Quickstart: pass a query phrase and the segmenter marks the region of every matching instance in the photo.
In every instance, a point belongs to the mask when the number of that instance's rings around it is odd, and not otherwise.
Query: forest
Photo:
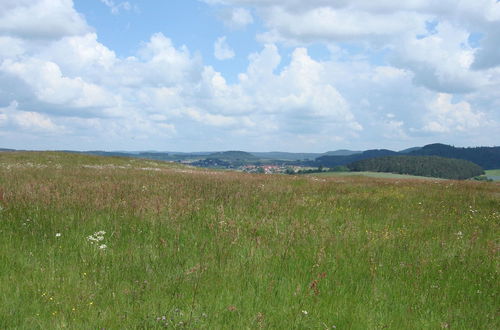
[[[346,166],[352,171],[363,171],[384,172],[422,176],[450,179],[467,179],[484,174],[484,170],[478,165],[466,160],[447,158],[436,156],[389,156],[385,157],[366,159],[352,163]]]

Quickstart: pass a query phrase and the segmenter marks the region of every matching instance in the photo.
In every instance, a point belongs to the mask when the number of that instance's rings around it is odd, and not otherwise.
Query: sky
[[[36,150],[108,150],[213,151],[220,150],[322,152],[340,149],[362,150],[380,148],[396,150],[438,142],[459,146],[492,146],[500,144],[500,2],[495,0],[177,0],[0,0],[0,147]]]

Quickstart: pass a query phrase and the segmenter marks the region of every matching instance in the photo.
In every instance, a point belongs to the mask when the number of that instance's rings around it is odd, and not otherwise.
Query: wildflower
[[[104,239],[104,235],[107,233],[104,231],[98,231],[93,234],[88,236],[87,235],[87,240],[92,244],[102,242]],[[101,246],[104,245],[103,243]]]
[[[463,233],[460,231],[456,233],[457,239],[462,239],[463,237]]]
[[[304,315],[308,315],[308,311],[304,310],[302,310],[302,312]]]
[[[56,233],[55,235],[56,237],[60,237],[63,235],[60,233]]]
[[[102,250],[107,248],[107,245],[103,244],[99,246],[99,250],[100,248]]]

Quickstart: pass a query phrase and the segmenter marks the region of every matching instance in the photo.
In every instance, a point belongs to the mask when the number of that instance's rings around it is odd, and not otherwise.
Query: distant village
[[[306,167],[297,165],[283,164],[235,164],[234,162],[217,159],[202,159],[204,160],[191,161],[189,160],[185,161],[181,161],[181,163],[188,165],[200,167],[226,169],[244,172],[248,173],[271,174],[292,174],[301,173],[308,170],[312,170],[312,167]]]
[[[306,168],[301,166],[277,165],[245,165],[237,168],[237,170],[248,173],[274,174],[294,174],[304,170]]]

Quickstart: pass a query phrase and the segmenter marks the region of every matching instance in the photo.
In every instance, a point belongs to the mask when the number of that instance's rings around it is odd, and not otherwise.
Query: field
[[[495,181],[500,181],[500,169],[496,169],[494,170],[486,170],[485,172],[487,177],[488,177],[494,180]]]
[[[199,170],[161,162],[57,153],[0,153],[0,328],[41,329],[65,328],[114,329],[136,328],[279,329],[418,329],[426,328],[499,329],[500,184],[495,182],[381,179],[355,176],[326,178],[310,176],[263,175]]]

